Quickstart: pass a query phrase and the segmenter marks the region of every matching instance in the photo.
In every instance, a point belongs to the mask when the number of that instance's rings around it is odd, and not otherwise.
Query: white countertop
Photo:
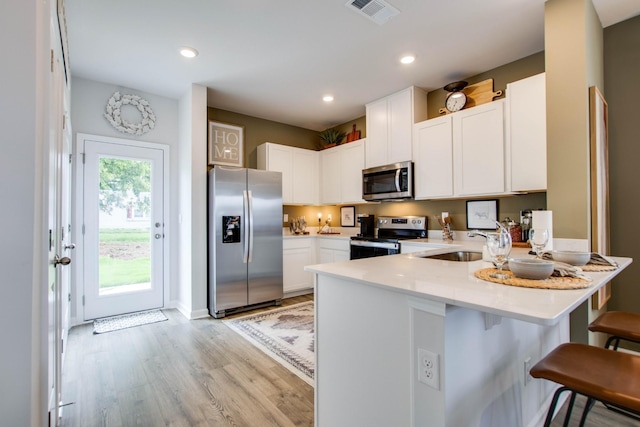
[[[633,260],[629,258],[612,257],[621,267],[612,272],[594,273],[585,273],[594,280],[589,288],[576,290],[555,290],[524,288],[498,284],[477,279],[473,273],[481,268],[492,267],[491,263],[483,261],[465,262],[455,262],[424,258],[420,256],[450,252],[461,249],[482,252],[483,240],[473,241],[460,241],[448,243],[435,239],[419,239],[411,243],[424,243],[426,247],[438,245],[437,248],[419,252],[308,266],[304,269],[313,273],[347,279],[448,304],[472,309],[538,324],[549,325],[557,323],[559,319],[572,311],[630,264]],[[511,253],[512,258],[532,257],[525,248],[514,248]]]

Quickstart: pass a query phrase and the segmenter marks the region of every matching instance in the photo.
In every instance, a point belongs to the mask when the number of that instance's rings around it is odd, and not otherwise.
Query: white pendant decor
[[[148,132],[155,127],[156,117],[148,101],[139,96],[128,94],[121,95],[119,91],[116,91],[109,100],[106,106],[106,112],[104,116],[115,129],[123,133],[127,133],[133,135],[142,135]],[[121,107],[124,105],[131,105],[138,109],[142,117],[141,121],[137,123],[132,123],[126,120],[121,117]]]

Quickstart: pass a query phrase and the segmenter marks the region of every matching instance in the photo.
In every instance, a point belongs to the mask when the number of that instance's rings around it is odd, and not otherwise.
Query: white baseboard
[[[192,310],[180,302],[175,300],[170,302],[169,307],[177,309],[185,318],[191,320],[208,317],[210,315],[207,308],[196,310]]]

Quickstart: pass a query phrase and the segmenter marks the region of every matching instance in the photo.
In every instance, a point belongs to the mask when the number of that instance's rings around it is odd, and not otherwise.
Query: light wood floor
[[[168,321],[97,335],[92,335],[92,324],[73,328],[70,333],[63,377],[63,408],[62,427],[127,426],[313,426],[313,388],[267,356],[218,320],[211,318],[188,321],[176,310],[164,310]],[[611,412],[598,403],[589,415],[586,427],[639,427],[640,423]],[[571,426],[577,426],[584,400],[578,397]],[[310,295],[284,300],[283,306],[314,299]],[[553,427],[562,427],[564,407],[553,422]],[[228,318],[248,314],[240,313]]]
[[[83,427],[110,426],[313,426],[313,388],[259,350],[218,320],[211,318],[189,321],[175,310],[162,310],[170,320],[98,335],[92,335],[92,325],[83,325],[70,330],[62,384],[63,400],[62,425]],[[313,299],[311,295],[283,300],[283,306]]]

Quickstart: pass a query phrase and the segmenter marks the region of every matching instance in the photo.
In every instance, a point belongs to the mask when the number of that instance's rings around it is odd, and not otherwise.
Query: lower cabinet
[[[350,257],[350,243],[348,238],[332,238],[313,236],[301,237],[285,238],[283,241],[283,291],[285,295],[295,293],[303,294],[306,291],[312,291],[314,286],[312,274],[303,270],[305,266],[310,265],[343,261],[348,261]]]
[[[350,260],[350,251],[349,240],[343,239],[317,237],[318,257],[318,264],[346,261]]]
[[[283,291],[285,294],[309,289],[313,289],[313,274],[304,271],[304,266],[316,264],[316,237],[296,237],[283,240]]]

